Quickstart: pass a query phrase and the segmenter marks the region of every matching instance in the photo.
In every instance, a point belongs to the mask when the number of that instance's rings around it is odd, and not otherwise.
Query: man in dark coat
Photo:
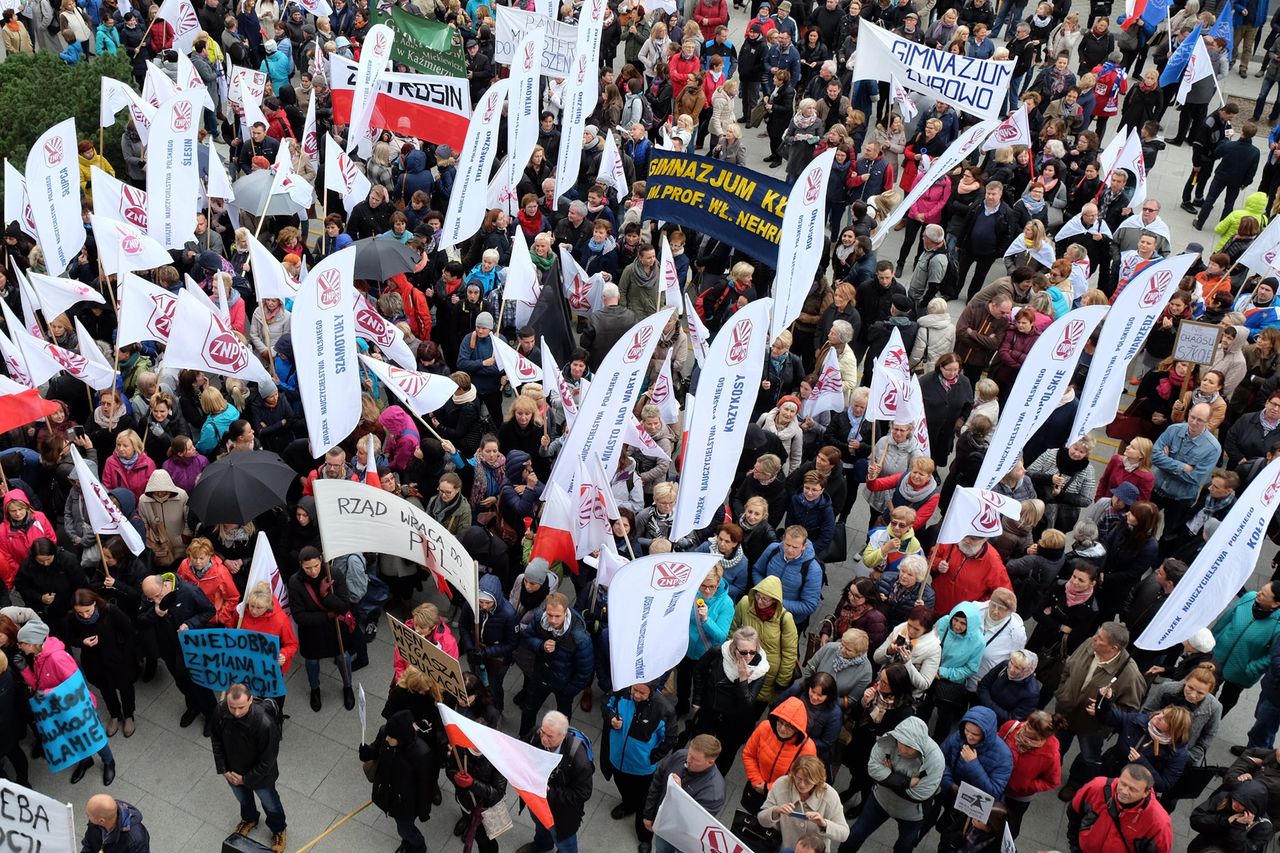
[[[142,813],[134,806],[121,800],[117,800],[106,794],[96,794],[89,799],[86,810],[88,824],[82,842],[81,853],[150,853],[151,849],[148,830],[144,827]]]
[[[547,698],[554,693],[558,709],[567,718],[571,712],[573,698],[589,685],[595,666],[593,645],[582,616],[569,608],[569,600],[563,593],[553,592],[548,595],[541,607],[533,611],[523,635],[523,642],[534,655],[534,662],[524,681],[520,733],[526,739],[533,730],[537,713]]]
[[[560,763],[548,778],[547,802],[554,822],[554,830],[548,830],[535,819],[534,841],[518,848],[516,853],[536,853],[554,848],[565,849],[558,845],[573,841],[572,849],[576,849],[576,834],[581,825],[587,803],[592,796],[594,768],[585,739],[570,728],[567,716],[559,711],[551,711],[544,716],[540,728],[525,739],[545,750],[562,756]]]
[[[891,304],[895,295],[907,296],[906,288],[894,278],[894,262],[887,260],[877,262],[875,278],[860,285],[856,291],[856,305],[863,321],[859,331],[859,337],[855,344],[855,352],[860,358],[867,352],[870,345],[870,330],[877,322],[889,320],[891,314]],[[878,351],[871,353],[873,357],[878,355]],[[865,384],[869,384],[870,380],[867,376]]]
[[[207,688],[194,684],[186,667],[178,636],[179,630],[193,630],[208,627],[215,614],[213,605],[198,586],[186,582],[171,574],[147,576],[143,581],[141,588],[143,599],[139,616],[140,622],[153,624],[160,655],[184,698],[186,709],[180,719],[180,727],[189,727],[200,714],[205,716],[205,735],[210,736],[212,716],[216,706],[213,693]]]
[[[218,705],[213,718],[211,741],[216,770],[223,775],[240,805],[241,820],[234,831],[246,837],[258,824],[260,818],[254,795],[261,801],[268,827],[272,833],[273,851],[284,851],[286,842],[286,819],[276,785],[279,774],[277,761],[279,749],[280,732],[276,718],[279,711],[272,699],[255,699],[245,685],[237,683],[228,688],[225,700]]]
[[[1199,231],[1208,220],[1219,195],[1224,194],[1223,218],[1234,209],[1239,193],[1254,182],[1262,153],[1253,141],[1259,129],[1255,121],[1244,121],[1239,138],[1226,139],[1218,143],[1215,150],[1217,165],[1194,224]]]
[[[999,293],[988,302],[971,301],[962,312],[956,323],[956,351],[962,360],[964,374],[972,385],[976,384],[1002,342],[1013,300],[1008,294]]]
[[[1002,256],[1016,235],[1017,228],[1013,209],[1003,200],[1004,188],[999,181],[991,181],[986,184],[984,199],[973,203],[966,214],[957,242],[959,248],[959,272],[955,286],[962,287],[971,267],[975,273],[968,290],[968,299],[972,299],[983,284],[992,264]],[[956,294],[942,294],[949,299],[955,298]]]
[[[593,372],[599,369],[609,351],[637,322],[634,312],[620,305],[620,294],[616,284],[610,282],[605,284],[602,298],[604,306],[600,311],[594,312],[590,315],[587,328],[580,338],[580,343],[589,353],[588,364]]]

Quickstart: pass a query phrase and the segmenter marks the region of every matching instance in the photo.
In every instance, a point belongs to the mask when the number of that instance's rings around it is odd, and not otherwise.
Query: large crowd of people
[[[88,134],[78,147],[87,243],[68,270],[54,270],[18,222],[6,222],[0,300],[24,315],[15,271],[65,274],[107,297],[45,319],[48,339],[69,351],[98,346],[118,368],[118,387],[95,394],[64,372],[40,388],[58,411],[1,437],[0,600],[0,768],[22,786],[43,754],[28,701],[81,672],[103,708],[108,745],[97,753],[104,787],[117,777],[110,739],[135,737],[135,685],[166,671],[183,698],[182,728],[201,721],[249,836],[264,817],[275,853],[287,849],[287,804],[277,790],[279,750],[307,741],[285,719],[356,701],[353,681],[386,612],[462,664],[467,696],[457,698],[399,655],[377,735],[359,749],[375,806],[394,819],[404,853],[428,849],[421,827],[451,792],[461,810],[452,832],[485,853],[498,850],[509,782],[479,750],[450,748],[439,706],[561,756],[547,791],[554,828],[540,827],[519,853],[572,853],[601,770],[642,853],[680,850],[653,830],[660,806],[675,783],[757,852],[853,853],[891,818],[903,853],[936,831],[938,850],[980,853],[1018,836],[1029,810],[1067,810],[1065,848],[1075,853],[1172,853],[1171,811],[1188,799],[1193,850],[1262,853],[1280,821],[1280,570],[1180,646],[1155,652],[1134,645],[1249,483],[1280,451],[1280,281],[1239,261],[1267,227],[1280,185],[1280,125],[1259,145],[1264,103],[1280,74],[1280,17],[1259,0],[1234,0],[1211,13],[1192,0],[1130,20],[1103,2],[825,0],[816,2],[697,0],[648,11],[640,0],[609,0],[601,40],[600,93],[581,140],[561,138],[563,80],[543,80],[538,140],[520,173],[518,214],[489,210],[477,235],[452,248],[441,241],[459,150],[384,130],[361,169],[373,186],[348,209],[300,144],[305,114],[338,141],[326,56],[358,57],[373,16],[364,1],[334,0],[328,16],[271,0],[203,1],[190,60],[213,101],[200,130],[233,178],[271,167],[283,145],[328,214],[256,218],[214,196],[185,248],[143,277],[175,293],[186,278],[225,301],[232,328],[273,377],[260,383],[165,367],[161,343],[114,344],[118,319],[92,234],[92,166],[145,189],[147,150],[130,118],[113,164]],[[718,557],[691,610],[685,659],[659,679],[615,690],[610,671],[608,591],[589,560],[574,569],[532,555],[544,482],[611,347],[663,304],[658,248],[665,237],[692,313],[673,315],[657,341],[645,386],[670,368],[678,402],[697,386],[696,340],[772,289],[774,270],[729,242],[644,215],[648,163],[656,150],[696,153],[792,179],[827,148],[836,152],[826,192],[827,249],[796,322],[771,342],[740,462],[713,524],[672,541],[684,422],[646,398],[634,411],[652,447],[626,446],[608,485],[618,506],[613,546],[624,557],[697,550]],[[936,542],[956,488],[974,486],[1018,374],[1043,330],[1076,306],[1107,304],[1144,266],[1184,247],[1196,257],[1129,369],[1126,401],[1106,431],[1113,455],[1093,435],[1067,444],[1090,357],[994,491],[1019,503],[1000,536]],[[398,326],[421,372],[451,377],[458,389],[440,409],[421,418],[363,367],[359,426],[320,458],[311,457],[287,300],[257,297],[248,241],[255,231],[292,276],[371,236],[407,245],[414,266],[384,280],[357,281],[363,306]],[[977,152],[930,186],[902,217],[897,256],[870,237],[974,117],[918,91],[907,119],[886,82],[851,79],[861,24],[961,56],[1015,62],[1006,111],[1025,110],[1032,143]],[[422,566],[392,555],[322,551],[313,482],[320,479],[368,481],[415,504],[450,531],[480,564],[476,612]],[[48,50],[71,64],[125,51],[140,89],[153,69],[179,80],[173,28],[158,11],[102,0],[29,1],[3,11],[7,56]],[[242,627],[279,637],[281,670],[305,667],[309,710],[236,684],[220,696],[191,680],[178,634],[203,627]],[[274,451],[298,474],[284,504],[240,523],[208,523],[187,506],[207,466],[231,453]],[[560,292],[566,255],[603,280],[601,307],[563,318],[564,337],[518,314],[503,288],[522,242],[540,284]],[[476,99],[496,80],[494,7],[483,0],[398,0],[402,11],[451,26]],[[874,422],[866,413],[876,357],[896,331],[920,380],[931,452],[921,453],[914,422]],[[1153,193],[1133,198],[1167,144],[1192,148],[1181,206],[1215,237],[1176,238]],[[143,813],[101,792],[88,801],[84,851],[149,852]],[[96,536],[71,460],[75,447],[147,546],[135,557],[120,536]],[[1220,780],[1206,753],[1243,691],[1261,683],[1254,724]],[[1215,71],[1175,104],[1180,77],[1161,86],[1160,72],[1185,38],[1203,37]],[[264,121],[245,128],[226,91],[227,64],[265,72]],[[537,366],[549,345],[562,375],[513,385],[494,347],[498,337]],[[1250,119],[1215,88],[1231,62],[1243,78],[1257,52],[1261,87]],[[1203,364],[1174,359],[1181,323],[1220,326],[1213,356]],[[814,415],[807,407],[829,353],[840,367],[844,406]],[[263,531],[287,585],[287,608],[267,584],[246,583]],[[1132,130],[1141,137],[1144,175],[1100,162],[1104,149]],[[620,148],[629,193],[598,177],[609,133]],[[954,806],[961,784],[994,799],[988,820],[972,820]],[[557,149],[583,147],[569,193],[556,193]],[[602,735],[594,744],[572,717],[602,713]],[[322,662],[336,666],[342,697],[325,696]],[[746,784],[734,803],[725,780],[740,765]],[[96,767],[91,756],[73,766],[72,784]]]

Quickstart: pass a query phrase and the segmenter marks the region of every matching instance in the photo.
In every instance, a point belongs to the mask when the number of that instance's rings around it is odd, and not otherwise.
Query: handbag
[[[764,119],[767,113],[767,109],[763,99],[752,108],[747,126],[751,128],[757,127]]]
[[[934,680],[932,687],[935,702],[956,705],[961,705],[966,701],[967,693],[964,683],[955,682],[939,677]]]
[[[1137,437],[1152,437],[1155,433],[1155,427],[1149,420],[1136,414],[1140,406],[1145,406],[1147,402],[1145,398],[1136,400],[1127,407],[1124,413],[1118,414],[1106,428],[1106,433],[1109,437],[1128,442]]]
[[[735,811],[731,829],[731,833],[746,844],[753,853],[777,853],[781,847],[781,832],[775,827],[765,827],[758,820],[755,813],[739,806]]]
[[[363,772],[367,780],[371,783],[375,781],[377,763],[376,759],[371,759],[363,762],[362,765]]]
[[[481,823],[489,839],[495,839],[513,827],[513,822],[507,801],[503,799],[493,806],[483,810],[481,814]]]

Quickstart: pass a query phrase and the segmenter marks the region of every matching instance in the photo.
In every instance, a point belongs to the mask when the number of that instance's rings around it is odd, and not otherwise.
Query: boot
[[[76,784],[84,778],[88,771],[93,765],[93,758],[88,758],[79,762],[76,766],[70,779],[72,785]]]
[[[356,701],[354,691],[351,685],[349,684],[343,686],[343,702],[345,710],[350,710],[354,709]]]
[[[313,712],[319,712],[322,706],[321,697],[321,693],[319,688],[313,688],[310,692],[310,705]]]
[[[104,786],[110,786],[116,777],[116,766],[114,762],[104,763],[102,777]]]

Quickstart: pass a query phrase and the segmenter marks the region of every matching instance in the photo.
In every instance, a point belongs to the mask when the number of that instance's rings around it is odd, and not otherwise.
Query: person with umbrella
[[[307,546],[299,554],[300,569],[288,581],[289,600],[298,629],[299,652],[303,659],[310,688],[310,707],[318,713],[322,706],[320,683],[320,659],[333,657],[342,679],[344,707],[349,711],[356,705],[351,676],[352,659],[346,649],[356,625],[344,581],[328,572],[319,549]]]

